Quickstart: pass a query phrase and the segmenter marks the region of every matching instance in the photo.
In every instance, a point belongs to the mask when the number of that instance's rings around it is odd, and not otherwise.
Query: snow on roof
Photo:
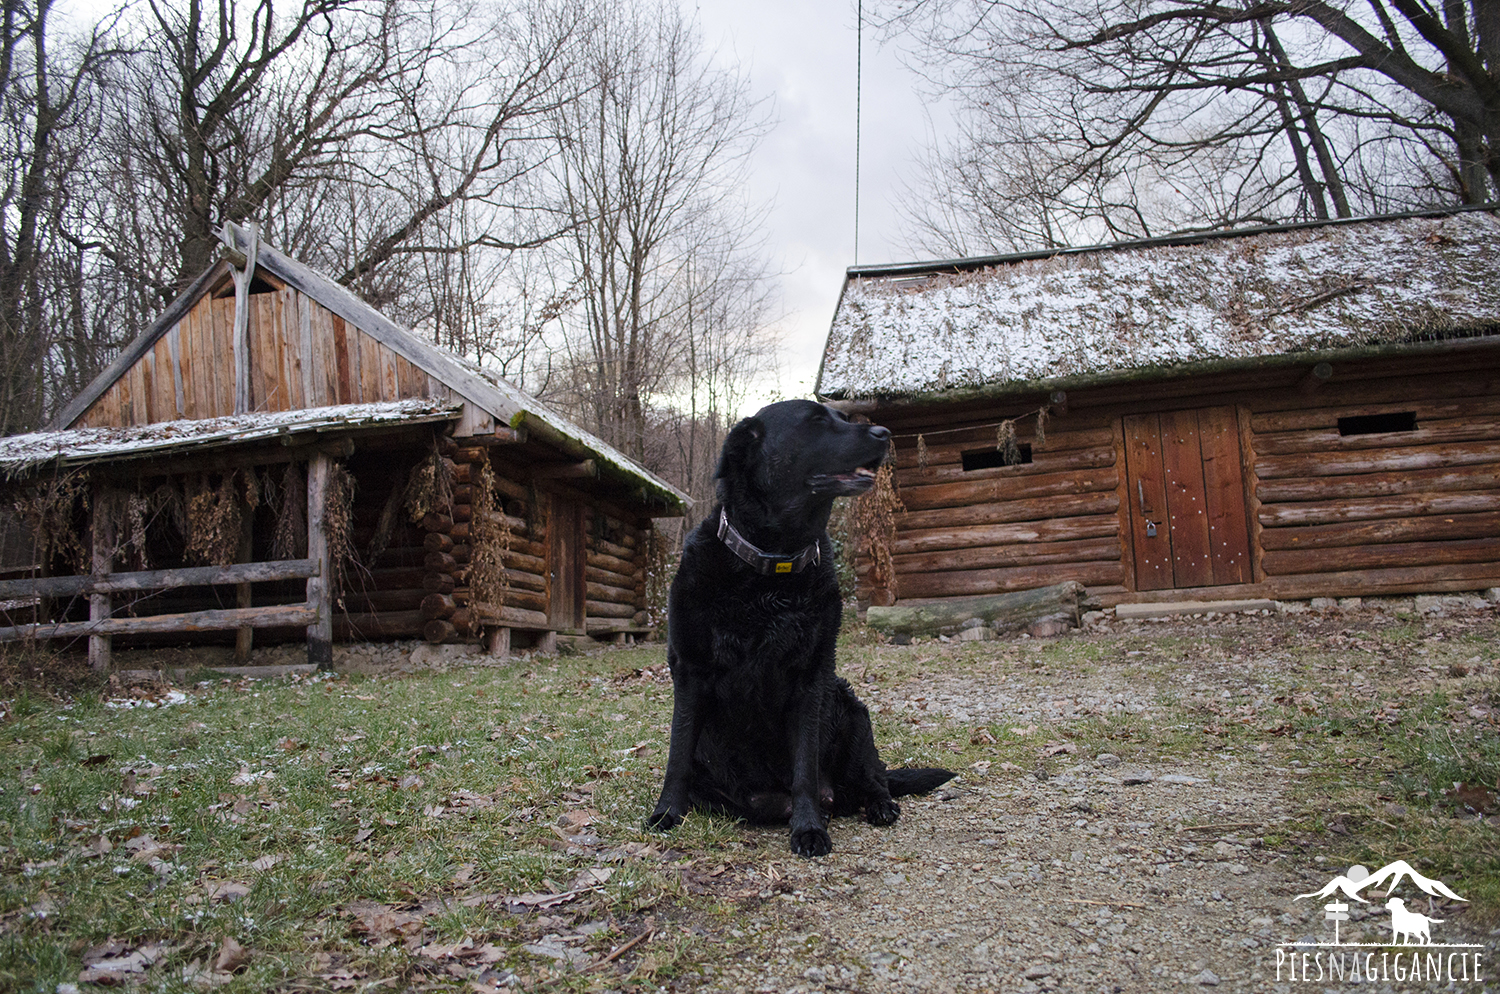
[[[954,264],[896,267],[896,274],[850,275],[828,337],[816,392],[830,399],[911,395],[1197,363],[1393,343],[1493,331],[1500,323],[1500,215],[1491,209],[1436,216],[1388,218],[1214,236],[1189,244],[1125,244],[1008,260],[956,273]]]
[[[0,438],[0,471],[7,480],[47,464],[68,465],[107,460],[152,456],[191,448],[195,450],[296,434],[315,433],[455,419],[459,414],[459,405],[416,399],[275,412],[255,413],[197,420],[188,419],[126,427],[106,427],[37,432]]]

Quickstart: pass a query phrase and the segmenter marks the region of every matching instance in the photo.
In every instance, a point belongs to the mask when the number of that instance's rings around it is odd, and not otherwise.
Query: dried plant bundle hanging
[[[272,556],[277,559],[292,559],[304,557],[306,551],[307,526],[306,515],[307,502],[305,481],[297,463],[289,463],[283,474],[278,489],[276,524],[272,542]]]
[[[927,459],[927,447],[925,438],[922,434],[918,434],[916,442],[917,460],[918,471],[925,472],[928,464]]]
[[[1000,422],[996,428],[996,449],[1001,453],[1004,465],[1014,465],[1020,462],[1020,452],[1016,439],[1015,422],[1012,418]]]
[[[90,508],[90,499],[87,475],[80,470],[33,482],[13,504],[16,513],[26,523],[34,538],[37,561],[45,563],[60,556],[77,573],[88,573],[91,555],[78,526],[79,518],[86,518]]]
[[[854,501],[851,511],[851,530],[862,549],[871,557],[872,565],[870,576],[872,587],[896,591],[896,580],[891,550],[895,529],[895,514],[906,510],[895,489],[894,467],[892,462],[888,461],[877,470],[875,486],[872,490]]]
[[[234,472],[225,472],[217,488],[211,486],[206,475],[198,476],[193,483],[193,491],[187,502],[187,558],[200,564],[221,566],[233,564],[240,540],[241,516],[240,500],[234,485]]]
[[[487,461],[480,466],[474,486],[471,543],[472,548],[468,576],[472,602],[498,608],[504,605],[509,585],[504,563],[511,549],[511,532],[509,521],[496,497],[496,480],[492,469]]]
[[[1049,417],[1049,406],[1043,405],[1036,413],[1035,441],[1038,446],[1044,446],[1046,442],[1046,428]]]
[[[450,506],[452,501],[452,474],[449,464],[434,445],[427,458],[413,467],[404,490],[403,500],[410,522],[420,522],[429,512]]]
[[[344,594],[348,587],[349,567],[356,564],[353,540],[353,507],[356,485],[355,479],[343,463],[334,462],[330,469],[324,503],[324,527],[328,545],[328,555],[335,599],[340,610],[344,608]]]

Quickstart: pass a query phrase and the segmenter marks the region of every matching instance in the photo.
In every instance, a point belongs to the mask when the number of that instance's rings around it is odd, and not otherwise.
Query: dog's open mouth
[[[813,492],[823,494],[832,493],[842,496],[860,494],[868,491],[874,486],[876,479],[876,468],[879,464],[878,460],[874,465],[858,467],[851,472],[831,474],[820,474],[809,478],[808,483]]]

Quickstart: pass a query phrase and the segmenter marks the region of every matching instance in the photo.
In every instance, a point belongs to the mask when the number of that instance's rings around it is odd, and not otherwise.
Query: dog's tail
[[[956,773],[945,769],[935,768],[899,768],[887,770],[888,786],[892,797],[926,793],[955,777]]]

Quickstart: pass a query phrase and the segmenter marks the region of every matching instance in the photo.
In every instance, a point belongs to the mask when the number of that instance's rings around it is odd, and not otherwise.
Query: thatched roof
[[[1169,370],[1202,364],[1500,332],[1500,211],[1487,209],[1295,226],[988,259],[851,270],[828,337],[816,392],[827,398],[898,397],[1093,378],[1134,370]]]
[[[414,399],[187,420],[179,420],[124,427],[105,427],[36,432],[0,438],[0,478],[10,479],[47,466],[68,466],[198,452],[272,439],[284,441],[306,435],[322,435],[359,430],[454,420],[461,416],[458,403]]]

